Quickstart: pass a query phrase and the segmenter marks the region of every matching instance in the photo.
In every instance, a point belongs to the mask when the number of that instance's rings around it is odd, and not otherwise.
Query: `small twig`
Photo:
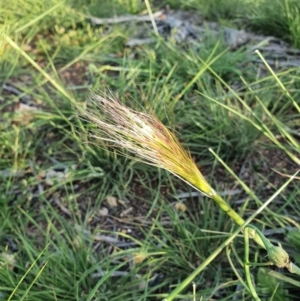
[[[273,171],[280,175],[284,177],[290,178],[291,176],[291,175],[284,173],[281,172],[273,168],[271,168]],[[300,177],[296,177],[293,179],[297,180],[300,180]]]
[[[35,178],[38,180],[38,176],[34,165],[33,161],[30,160],[29,163],[29,165]],[[38,187],[38,191],[40,196],[44,194],[44,189],[41,183],[40,182],[39,180],[37,185]]]
[[[29,98],[28,95],[27,96],[25,92],[23,92],[12,85],[10,83],[9,85],[5,84],[3,86],[3,90],[10,92],[17,96],[18,96],[21,101],[25,102],[30,99]]]
[[[123,271],[114,271],[109,273],[111,277],[129,276],[129,272]],[[102,271],[102,270],[97,273],[94,273],[90,276],[93,278],[100,278],[108,274],[108,272]]]
[[[133,211],[134,208],[132,207],[130,207],[128,208],[122,212],[121,212],[120,216],[121,218],[127,215],[132,211]]]
[[[100,241],[110,243],[120,247],[121,247],[135,246],[139,244],[135,242],[125,242],[113,237],[104,235],[94,235],[87,230],[83,229],[82,228],[82,227],[78,225],[74,225],[74,227],[77,231],[82,233],[96,241]]]
[[[54,198],[53,200],[56,205],[58,205],[58,206],[61,210],[63,212],[69,216],[71,216],[71,212],[70,211],[67,207],[62,204],[58,198]]]
[[[134,15],[128,15],[110,18],[103,18],[91,17],[91,22],[95,25],[114,24],[133,21],[138,22],[150,22],[153,17],[155,19],[159,19],[164,12],[162,11],[158,11],[152,14],[152,18],[149,15],[138,16]]]
[[[275,59],[266,59],[266,62],[270,65],[274,66],[287,67],[299,67],[300,65],[300,61],[296,60],[282,61]],[[257,59],[253,59],[252,62],[257,63],[261,63],[261,60]]]
[[[23,92],[11,85],[8,85],[4,84],[3,87],[3,89],[14,94],[18,96],[22,94],[23,94]]]
[[[199,192],[195,191],[193,192],[188,192],[178,193],[180,194],[176,195],[176,198],[181,199],[191,197],[196,197],[200,196],[203,197],[203,194]],[[239,189],[234,189],[236,190],[226,190],[220,193],[218,193],[222,196],[232,196],[238,194],[239,194],[243,191]]]
[[[150,44],[154,42],[155,40],[151,38],[140,39],[134,38],[129,40],[128,40],[125,45],[130,47],[143,45],[146,44]]]
[[[120,222],[124,224],[135,225],[142,225],[140,224],[147,225],[153,225],[153,221],[151,220],[145,220],[145,218],[144,216],[138,217],[134,217],[134,216],[129,219],[123,218],[119,218],[115,216],[110,216],[111,218]],[[163,220],[161,222],[160,220],[160,225],[165,226],[173,225],[175,223],[171,221],[167,221]]]

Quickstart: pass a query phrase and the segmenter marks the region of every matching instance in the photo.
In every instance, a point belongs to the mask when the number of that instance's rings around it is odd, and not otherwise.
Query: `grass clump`
[[[277,0],[273,2],[271,7],[269,1],[265,1],[252,2],[253,8],[249,15],[249,24],[252,29],[257,31],[257,30],[267,35],[274,36],[281,38],[289,42],[295,47],[299,48],[300,44],[299,36],[300,24],[299,13],[300,9],[300,5],[298,1],[294,0],[289,1],[285,0]]]

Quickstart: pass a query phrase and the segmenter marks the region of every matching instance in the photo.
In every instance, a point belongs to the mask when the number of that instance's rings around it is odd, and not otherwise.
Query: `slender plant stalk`
[[[235,223],[240,226],[244,224],[245,222],[243,218],[234,210],[230,207],[230,205],[219,195],[217,194],[211,197],[213,201],[217,203],[220,208],[225,212],[226,212],[228,216],[230,216]]]
[[[221,196],[215,193],[214,195],[210,195],[211,199],[234,221],[237,225],[241,226],[245,224],[245,220],[233,209],[231,207]],[[256,241],[258,245],[259,245],[263,248],[266,248],[264,243],[259,234],[255,231],[249,231],[247,228],[246,230],[244,230],[249,232],[249,236]],[[201,191],[197,186],[196,188]]]
[[[249,240],[248,231],[245,231],[244,236],[244,240],[245,244],[244,247],[244,267],[245,275],[248,286],[249,289],[254,300],[258,301],[262,301],[261,300],[257,294],[254,286],[252,280],[250,271],[249,256]]]
[[[231,258],[231,254],[230,256],[231,250],[231,246],[227,246],[226,248],[226,252],[228,263],[229,261],[230,266],[236,277],[239,283],[240,284],[250,293],[249,287],[243,279],[239,272],[235,266]]]

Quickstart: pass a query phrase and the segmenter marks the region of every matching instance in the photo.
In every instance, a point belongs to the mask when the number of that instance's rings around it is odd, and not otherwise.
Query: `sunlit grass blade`
[[[37,263],[37,261],[38,261],[49,246],[50,243],[49,242],[38,256],[33,262],[27,270],[13,290],[9,297],[7,301],[11,301],[19,287],[29,273],[32,269]],[[44,264],[40,272],[42,272],[45,267],[45,264]],[[40,274],[41,273],[37,274],[40,275]],[[37,279],[36,277],[35,281]],[[28,291],[27,292],[28,294]]]

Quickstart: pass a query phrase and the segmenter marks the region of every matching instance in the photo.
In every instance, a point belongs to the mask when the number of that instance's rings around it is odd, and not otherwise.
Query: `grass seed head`
[[[90,109],[84,110],[80,110],[80,115],[87,120],[95,124],[98,127],[92,137],[106,141],[112,145],[109,146],[125,149],[139,159],[144,162],[167,170],[201,191],[208,196],[213,196],[215,192],[207,182],[192,159],[190,153],[184,149],[175,135],[163,125],[159,119],[152,113],[147,113],[134,110],[126,106],[113,96],[104,97],[96,95],[90,100],[98,107],[98,111]]]

